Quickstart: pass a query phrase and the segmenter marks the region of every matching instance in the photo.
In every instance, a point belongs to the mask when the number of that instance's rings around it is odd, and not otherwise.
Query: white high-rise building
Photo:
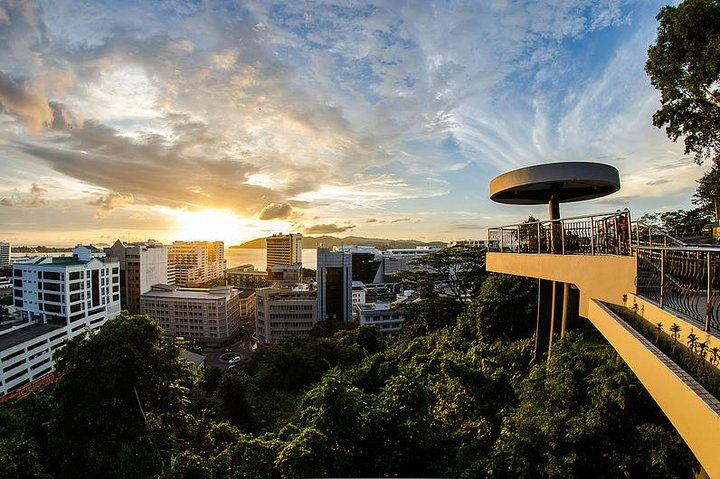
[[[13,303],[21,318],[16,324],[0,329],[0,395],[5,394],[46,375],[54,369],[52,354],[68,338],[99,328],[109,319],[120,313],[120,265],[116,259],[95,257],[88,247],[80,246],[73,249],[73,257],[38,257],[26,262],[13,264]]]
[[[169,269],[174,270],[175,278],[175,284],[183,286],[197,286],[210,281],[223,278],[225,273],[224,245],[222,241],[209,242],[205,241],[194,241],[190,242],[180,241],[175,241],[170,248],[169,257]]]
[[[266,238],[267,270],[271,271],[273,266],[280,265],[292,265],[296,263],[302,263],[302,233],[285,235],[281,234],[271,236]]]
[[[131,313],[136,314],[141,312],[140,301],[140,296],[151,289],[152,284],[169,284],[168,265],[168,259],[169,247],[156,242],[126,243],[117,240],[111,247],[104,250],[108,257],[118,258],[120,265],[120,287],[122,308],[127,310]]]
[[[8,242],[0,242],[0,268],[10,266],[11,262],[11,244]]]

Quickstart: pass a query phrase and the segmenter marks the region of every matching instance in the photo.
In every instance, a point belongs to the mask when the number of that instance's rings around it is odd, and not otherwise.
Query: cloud
[[[339,233],[347,231],[354,229],[357,225],[348,225],[326,224],[317,224],[305,228],[304,233],[307,234],[324,234]]]
[[[366,223],[377,223],[378,221],[378,219],[374,218],[368,218],[367,220],[366,218]]]
[[[408,222],[412,221],[412,218],[408,217],[404,217],[402,218],[397,218],[392,220],[391,223],[399,223]]]
[[[43,93],[29,81],[17,82],[7,74],[0,71],[0,105],[8,112],[16,116],[27,124],[30,129],[36,133],[42,130],[43,127],[52,124],[53,119],[53,115],[47,99]]]
[[[261,220],[282,219],[286,219],[290,217],[293,212],[293,208],[290,204],[286,203],[271,203],[264,207],[260,212],[257,218]]]
[[[128,203],[132,203],[134,199],[132,195],[125,195],[115,192],[108,193],[110,194],[97,196],[95,199],[91,199],[86,202],[87,204],[98,207],[97,216],[100,217],[104,217],[109,215],[116,209]]]
[[[47,205],[47,201],[44,197],[47,190],[37,183],[32,183],[28,194],[20,194],[16,189],[10,197],[6,197],[0,198],[0,206],[27,208],[38,208]]]

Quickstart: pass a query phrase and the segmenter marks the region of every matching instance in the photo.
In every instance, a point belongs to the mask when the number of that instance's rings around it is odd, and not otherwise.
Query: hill
[[[425,242],[414,240],[399,240],[375,238],[368,238],[356,236],[349,236],[341,238],[330,236],[324,236],[314,237],[304,236],[302,245],[304,249],[315,249],[322,246],[323,247],[331,248],[335,246],[348,245],[358,245],[375,247],[379,249],[385,249],[414,248],[417,246],[443,247],[447,245],[441,241]],[[230,246],[230,248],[247,248],[266,249],[266,242],[265,238],[258,238],[246,242],[240,245]]]

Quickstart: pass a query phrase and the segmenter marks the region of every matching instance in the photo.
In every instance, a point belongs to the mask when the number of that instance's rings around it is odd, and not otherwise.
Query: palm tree
[[[720,348],[716,347],[713,347],[710,351],[711,355],[710,362],[713,365],[717,365],[720,360]]]
[[[673,340],[677,341],[678,337],[679,339],[679,334],[681,330],[681,327],[677,324],[675,323],[674,322],[670,328],[670,332],[671,330]]]
[[[695,352],[697,342],[699,338],[698,337],[694,332],[692,332],[687,336],[688,340],[687,344],[689,349],[693,352]]]

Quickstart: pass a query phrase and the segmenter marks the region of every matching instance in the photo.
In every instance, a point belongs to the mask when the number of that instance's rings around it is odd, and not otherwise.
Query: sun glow
[[[176,217],[176,229],[175,236],[177,240],[196,241],[205,240],[212,241],[223,240],[226,246],[238,244],[258,236],[256,229],[248,225],[245,220],[230,212],[221,210],[205,210],[203,211],[174,211],[169,213]]]

